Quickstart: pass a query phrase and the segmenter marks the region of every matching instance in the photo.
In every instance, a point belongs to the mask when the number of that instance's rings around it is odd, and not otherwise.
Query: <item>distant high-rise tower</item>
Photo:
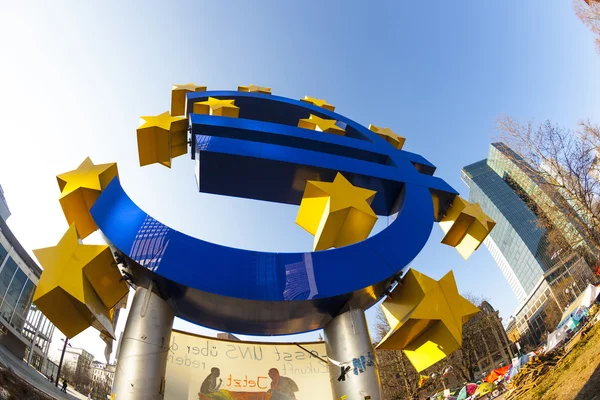
[[[0,186],[0,218],[4,220],[6,220],[11,214],[6,201],[1,185]]]
[[[536,341],[543,331],[555,328],[544,326],[542,312],[548,299],[555,301],[561,310],[573,300],[568,289],[575,295],[579,294],[593,278],[591,270],[583,259],[570,250],[559,253],[550,250],[547,231],[538,225],[538,216],[541,211],[529,195],[534,192],[539,194],[542,190],[527,170],[529,166],[522,161],[509,147],[501,143],[495,143],[490,146],[488,158],[464,167],[462,171],[462,178],[469,188],[469,201],[480,203],[484,212],[490,216],[497,224],[484,243],[503,273],[520,304],[516,313],[518,326],[522,332],[533,332]]]

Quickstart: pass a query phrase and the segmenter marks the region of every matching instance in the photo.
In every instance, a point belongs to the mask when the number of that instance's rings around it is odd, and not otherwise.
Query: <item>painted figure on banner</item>
[[[228,400],[232,399],[228,391],[220,389],[223,381],[220,377],[220,368],[213,367],[210,374],[206,377],[201,386],[200,391],[198,395],[199,400],[203,400],[207,399],[212,400]]]
[[[294,393],[299,391],[297,384],[290,378],[281,376],[277,368],[271,368],[268,373],[268,374],[272,381],[271,384],[271,388],[269,391],[271,394],[271,400],[297,400]]]

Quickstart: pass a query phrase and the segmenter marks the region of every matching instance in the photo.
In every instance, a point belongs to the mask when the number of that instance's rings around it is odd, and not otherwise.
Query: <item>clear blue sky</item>
[[[496,119],[502,112],[521,119],[551,120],[570,127],[585,117],[600,122],[600,57],[595,53],[592,37],[572,13],[570,1],[505,0],[457,2],[268,1],[122,2],[3,2],[0,17],[0,47],[2,51],[0,90],[0,179],[14,216],[8,222],[28,250],[54,245],[67,228],[57,201],[56,174],[75,168],[88,154],[96,163],[117,161],[124,188],[141,207],[169,225],[190,234],[224,244],[248,248],[285,251],[309,249],[313,238],[294,224],[295,207],[230,199],[196,193],[192,162],[186,157],[177,158],[171,171],[160,166],[138,167],[135,134],[139,116],[159,114],[169,108],[170,84],[193,82],[215,89],[231,89],[251,83],[272,87],[275,94],[295,98],[308,95],[327,99],[341,113],[361,123],[389,127],[407,138],[405,149],[422,154],[439,168],[437,174],[466,196],[468,191],[460,179],[460,168],[486,156]],[[453,268],[460,290],[487,297],[506,319],[518,305],[506,281],[484,247],[465,263],[455,251],[440,244],[441,231],[436,227],[428,245],[411,266],[438,279]]]

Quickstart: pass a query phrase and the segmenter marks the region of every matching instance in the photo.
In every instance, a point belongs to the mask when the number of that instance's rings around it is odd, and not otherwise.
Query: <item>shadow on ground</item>
[[[579,392],[574,398],[574,400],[600,400],[600,363],[594,371],[588,380]]]
[[[23,400],[29,400],[42,399],[46,400],[46,395],[48,399],[65,400],[71,400],[86,399],[83,395],[61,392],[54,384],[49,382],[47,378],[6,349],[4,346],[0,345],[0,364],[4,366],[7,373],[4,381],[7,385],[13,381],[15,390],[14,397],[8,399]],[[21,392],[21,390],[31,390],[32,395],[27,392]],[[0,376],[0,386],[3,386],[2,378]]]

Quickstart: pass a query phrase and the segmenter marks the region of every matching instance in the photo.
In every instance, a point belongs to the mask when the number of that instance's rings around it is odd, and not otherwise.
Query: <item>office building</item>
[[[41,274],[42,270],[23,248],[7,225],[5,219],[11,215],[0,187],[0,331],[0,343],[19,358],[29,359],[29,351],[33,347],[30,363],[40,371],[52,369],[49,365],[48,354],[50,343],[55,326],[32,305],[33,295]]]
[[[91,369],[92,387],[98,390],[102,390],[110,392],[114,379],[115,372],[116,368],[116,364],[108,364],[102,363],[98,361],[93,361],[91,364]]]
[[[32,304],[29,311],[22,331],[22,335],[29,343],[25,350],[24,359],[29,361],[31,365],[43,374],[47,376],[56,376],[58,366],[48,358],[48,354],[55,327],[37,308],[36,306]],[[33,354],[30,355],[32,344],[34,349]]]
[[[75,376],[79,375],[83,375],[89,372],[91,367],[94,360],[94,356],[92,354],[81,348],[75,348],[67,347],[64,354],[63,365],[67,366],[72,369]],[[62,352],[62,349],[59,350]]]
[[[34,319],[34,315],[29,316],[33,294],[41,274],[41,269],[27,253],[10,230],[3,219],[0,219],[0,326],[5,334],[0,336],[0,343],[20,358],[25,356],[26,347],[30,347],[39,321]],[[43,348],[43,358],[47,355],[47,344],[41,344],[44,338],[51,337],[53,327],[48,321],[44,325],[45,332],[36,339],[36,350]]]
[[[490,216],[497,224],[484,243],[506,278],[520,305],[515,312],[516,326],[522,339],[526,340],[531,346],[535,346],[545,332],[552,331],[555,327],[545,326],[547,301],[553,301],[560,309],[564,309],[569,293],[577,295],[593,280],[593,273],[583,258],[572,249],[552,250],[547,231],[539,225],[538,217],[551,197],[539,185],[537,179],[530,172],[531,167],[525,163],[512,150],[502,143],[495,143],[490,146],[488,158],[477,162],[463,168],[462,179],[469,188],[469,200],[480,204],[484,212]],[[565,223],[565,215],[555,215],[552,217],[561,220],[559,226],[578,232],[575,223]]]
[[[465,324],[464,330],[473,330],[473,332],[467,332],[471,341],[471,346],[474,350],[476,363],[474,370],[475,374],[480,375],[486,375],[496,368],[510,364],[512,360],[514,353],[511,342],[508,337],[498,313],[487,301],[483,301],[479,306],[481,312],[477,314]]]
[[[116,366],[115,364],[105,364],[98,361],[92,361],[90,372],[91,382],[90,390],[92,399],[104,399],[111,398],[112,388],[115,374]]]
[[[509,319],[507,324],[505,328],[505,331],[509,340],[513,343],[517,343],[519,341],[520,337],[516,324],[516,320],[512,315]]]
[[[10,211],[7,204],[2,187],[0,186],[0,219],[5,220],[10,216]]]

